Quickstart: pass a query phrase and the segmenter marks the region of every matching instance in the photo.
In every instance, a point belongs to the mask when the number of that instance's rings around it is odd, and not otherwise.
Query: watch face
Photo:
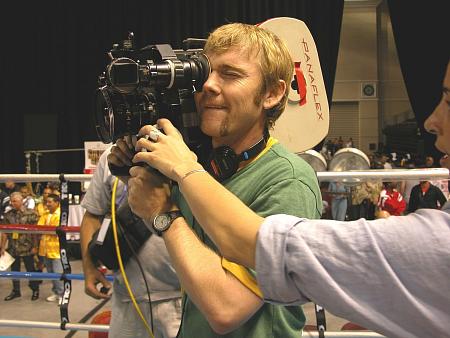
[[[157,216],[156,216],[154,220],[154,228],[158,231],[164,231],[170,224],[170,216],[166,214],[162,214]]]
[[[153,228],[158,235],[161,236],[163,232],[167,230],[170,226],[173,221],[174,220],[179,217],[182,217],[182,214],[180,210],[176,210],[167,213],[163,213],[159,215],[156,216],[153,221]]]

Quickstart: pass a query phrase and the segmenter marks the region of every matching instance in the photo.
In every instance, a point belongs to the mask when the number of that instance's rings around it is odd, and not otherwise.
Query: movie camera
[[[158,118],[168,118],[182,134],[186,143],[191,147],[199,144],[204,136],[198,127],[198,118],[193,97],[194,92],[201,90],[210,73],[210,66],[208,58],[202,52],[202,48],[206,40],[200,39],[192,39],[183,40],[183,50],[175,50],[168,44],[149,45],[140,49],[135,48],[134,35],[131,31],[127,39],[118,44],[114,44],[112,49],[107,53],[111,61],[106,67],[106,71],[99,76],[98,81],[99,86],[95,93],[95,102],[94,111],[96,130],[99,137],[104,143],[111,143],[126,135],[136,135],[142,126],[149,124],[155,124]]]

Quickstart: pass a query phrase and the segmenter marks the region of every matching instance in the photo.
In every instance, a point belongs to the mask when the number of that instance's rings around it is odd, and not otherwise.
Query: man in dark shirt
[[[409,201],[408,210],[409,212],[413,212],[417,210],[422,208],[435,209],[440,209],[444,205],[447,200],[446,198],[440,189],[432,184],[428,181],[421,181],[420,183],[412,188]]]

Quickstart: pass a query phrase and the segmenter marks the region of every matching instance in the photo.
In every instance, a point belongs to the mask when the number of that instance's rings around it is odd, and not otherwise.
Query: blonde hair
[[[240,23],[231,23],[219,27],[210,34],[204,48],[205,53],[215,53],[220,54],[225,52],[232,47],[238,47],[249,56],[256,52],[263,79],[263,82],[258,99],[269,90],[273,89],[279,86],[279,80],[284,80],[286,84],[286,90],[281,100],[272,108],[266,111],[266,123],[267,127],[272,127],[284,110],[286,105],[291,84],[293,72],[293,62],[290,54],[285,44],[281,39],[271,32],[257,26]]]

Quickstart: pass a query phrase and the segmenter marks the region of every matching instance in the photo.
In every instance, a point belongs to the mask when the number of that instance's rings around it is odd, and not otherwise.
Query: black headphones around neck
[[[254,145],[240,154],[236,154],[232,148],[226,145],[212,149],[209,157],[204,164],[205,169],[216,179],[221,182],[227,179],[237,172],[240,163],[255,158],[265,147],[270,136],[267,130],[261,140]]]

